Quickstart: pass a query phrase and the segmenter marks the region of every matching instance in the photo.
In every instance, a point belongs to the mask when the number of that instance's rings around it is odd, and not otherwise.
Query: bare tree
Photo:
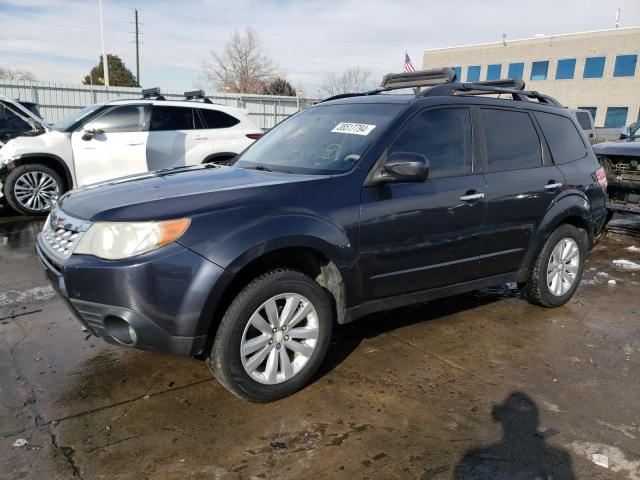
[[[34,73],[30,71],[23,69],[17,68],[13,69],[8,67],[4,67],[0,66],[0,80],[5,80],[10,82],[15,81],[35,81],[36,77]]]
[[[330,74],[326,76],[320,85],[320,90],[329,96],[347,93],[355,93],[365,91],[373,88],[371,76],[372,76],[372,71],[357,67],[345,70],[341,75]]]
[[[211,52],[212,60],[203,64],[203,70],[206,77],[218,87],[226,91],[241,93],[262,93],[266,84],[274,78],[274,69],[272,61],[263,51],[257,34],[248,27],[243,34],[236,31],[232,37],[226,44],[222,53]]]

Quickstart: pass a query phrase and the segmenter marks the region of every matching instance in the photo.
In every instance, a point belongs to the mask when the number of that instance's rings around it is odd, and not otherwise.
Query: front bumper
[[[102,338],[107,342],[143,350],[188,355],[196,355],[202,353],[205,347],[212,315],[210,298],[214,285],[224,273],[223,269],[175,242],[156,251],[125,261],[108,261],[85,255],[73,255],[63,264],[58,263],[47,251],[40,234],[36,244],[36,253],[50,282],[79,321],[93,334]],[[126,326],[133,330],[133,335],[126,335]]]

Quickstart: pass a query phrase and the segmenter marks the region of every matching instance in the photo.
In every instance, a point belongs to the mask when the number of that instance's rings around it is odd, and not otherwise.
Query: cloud
[[[249,26],[257,31],[268,54],[293,83],[311,96],[325,74],[357,66],[371,69],[377,78],[388,72],[402,69],[404,50],[408,51],[415,64],[419,67],[424,49],[463,44],[499,41],[506,32],[509,39],[529,37],[537,33],[555,34],[614,27],[615,8],[621,7],[621,26],[640,25],[640,3],[636,0],[619,0],[613,8],[609,2],[593,0],[538,0],[527,9],[513,8],[513,1],[501,0],[475,2],[456,0],[445,2],[410,0],[391,2],[384,0],[190,0],[178,2],[165,0],[128,2],[124,0],[104,0],[108,51],[120,55],[131,70],[135,68],[133,37],[133,4],[139,9],[141,24],[141,79],[145,86],[189,87],[199,80],[200,66],[212,50],[221,50],[226,39],[236,30]],[[14,62],[12,66],[31,67],[42,81],[79,82],[100,54],[97,2],[20,0],[0,1],[0,63]]]

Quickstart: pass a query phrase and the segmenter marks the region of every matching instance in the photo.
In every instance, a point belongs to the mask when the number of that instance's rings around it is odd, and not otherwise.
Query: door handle
[[[130,143],[125,144],[128,146],[136,146],[141,145],[144,143],[142,142],[132,142]]]
[[[559,188],[563,186],[563,184],[559,182],[553,182],[545,185],[544,188],[548,190],[551,190]]]
[[[461,202],[462,201],[469,202],[482,199],[485,197],[485,193],[476,193],[472,194],[467,194],[460,197]]]
[[[206,140],[209,138],[207,137],[201,136],[197,136],[192,139],[197,140]]]

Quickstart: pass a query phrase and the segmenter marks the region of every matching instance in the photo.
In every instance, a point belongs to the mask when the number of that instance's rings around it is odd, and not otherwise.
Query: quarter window
[[[542,157],[539,137],[528,113],[519,111],[490,109],[482,108],[481,113],[484,129],[487,155],[488,169],[491,172],[531,168],[542,166]]]
[[[616,77],[631,77],[635,76],[635,73],[637,61],[637,55],[620,55],[616,57],[613,76]]]
[[[608,107],[606,113],[604,128],[621,128],[625,126],[628,112],[628,107]]]
[[[546,80],[548,71],[549,61],[539,61],[537,62],[533,62],[532,65],[531,76],[531,80]]]
[[[575,67],[576,63],[576,59],[564,59],[557,62],[556,79],[573,79],[574,77]]]
[[[472,170],[473,146],[470,113],[468,108],[444,108],[421,112],[410,120],[408,124],[388,149],[388,153],[399,152],[409,152],[422,154],[426,156],[430,163],[429,178],[437,178],[457,176],[470,174]]]
[[[548,113],[536,112],[535,116],[543,132],[548,144],[555,163],[560,164],[566,163],[583,158],[586,154],[586,148],[581,136],[571,119],[563,116]]]
[[[501,75],[501,64],[490,64],[492,65],[488,65],[487,74],[487,80],[495,80],[500,79]]]
[[[585,65],[583,74],[583,78],[602,78],[604,73],[605,57],[588,57],[585,61]]]
[[[467,81],[470,82],[475,82],[480,80],[480,78],[481,66],[477,65],[478,66],[469,66],[467,70]]]
[[[193,109],[185,107],[159,106],[154,106],[151,115],[151,131],[187,130],[191,130],[194,129],[194,124]]]
[[[131,132],[136,132],[143,131],[147,128],[145,123],[147,108],[143,105],[126,105],[111,109],[102,115],[88,123],[86,127],[89,129],[99,129],[106,133]]]
[[[577,118],[579,124],[583,130],[590,130],[592,129],[592,125],[589,113],[585,112],[576,112],[576,120]]]
[[[201,108],[198,110],[203,120],[204,128],[209,129],[228,128],[240,123],[240,120],[228,114],[218,110]]]
[[[508,78],[512,79],[519,78],[517,79],[522,79],[524,75],[524,63],[519,62],[521,63],[513,63],[509,64],[508,71]]]

